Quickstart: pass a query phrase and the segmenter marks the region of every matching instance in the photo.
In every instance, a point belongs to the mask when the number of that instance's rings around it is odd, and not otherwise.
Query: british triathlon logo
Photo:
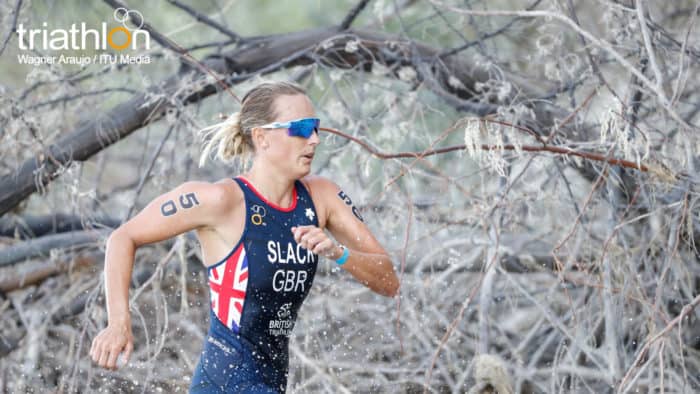
[[[277,319],[269,320],[269,326],[268,331],[270,335],[275,336],[290,336],[294,326],[294,322],[291,318],[291,307],[292,303],[290,302],[282,305],[277,313]]]
[[[129,48],[135,50],[142,48],[150,51],[150,33],[142,28],[144,21],[142,14],[138,11],[119,7],[114,11],[113,17],[118,26],[109,27],[106,22],[102,22],[100,29],[89,28],[85,22],[71,24],[70,28],[49,28],[48,23],[43,21],[42,28],[29,28],[20,23],[16,29],[18,35],[19,49],[25,51],[51,51],[74,50],[114,51],[119,52]],[[150,55],[133,55],[118,53],[101,53],[90,56],[84,55],[37,56],[30,53],[17,54],[19,63],[36,65],[45,64],[74,64],[82,66],[93,64],[147,64],[151,62]],[[127,25],[128,21],[136,21],[140,24],[136,26]]]
[[[283,304],[280,308],[277,314],[279,319],[287,319],[291,316],[291,312],[290,310],[292,302],[288,302],[288,303]]]

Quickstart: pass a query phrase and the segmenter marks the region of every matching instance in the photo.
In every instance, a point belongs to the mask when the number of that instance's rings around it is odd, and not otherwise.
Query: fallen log
[[[86,231],[74,231],[60,234],[48,235],[43,237],[20,242],[15,245],[0,250],[0,267],[10,265],[24,260],[43,256],[48,257],[52,250],[61,249],[68,249],[73,250],[82,248],[88,246],[94,246],[96,242],[102,242],[109,232],[101,230],[88,230]]]
[[[58,233],[104,227],[115,228],[122,223],[117,219],[108,217],[92,218],[87,218],[69,214],[58,213],[53,215],[38,215],[6,216],[0,217],[0,236],[7,237],[14,237],[18,236],[22,239],[26,239],[38,237],[53,233]]]
[[[58,261],[53,261],[49,259],[38,261],[33,261],[26,264],[19,264],[8,267],[0,268],[0,291],[5,293],[36,284],[51,276],[76,268],[94,265],[104,260],[104,255],[100,253],[91,252],[78,254],[70,258]]]

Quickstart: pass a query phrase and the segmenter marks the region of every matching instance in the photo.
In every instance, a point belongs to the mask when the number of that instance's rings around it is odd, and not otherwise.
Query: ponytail
[[[215,158],[223,161],[228,162],[237,157],[241,157],[249,155],[252,151],[251,143],[247,139],[241,128],[240,115],[238,112],[226,118],[223,122],[206,127],[199,132],[204,141],[202,153],[200,157],[199,166],[202,167],[213,152]]]

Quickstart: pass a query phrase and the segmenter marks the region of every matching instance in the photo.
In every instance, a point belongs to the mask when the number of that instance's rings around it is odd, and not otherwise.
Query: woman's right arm
[[[133,339],[128,301],[128,293],[136,249],[142,245],[164,240],[191,230],[204,227],[215,227],[231,210],[233,202],[223,183],[187,182],[173,190],[158,197],[148,204],[141,212],[112,232],[107,242],[105,258],[105,292],[108,316],[108,325],[94,338],[90,352],[91,358],[103,368],[115,369],[118,355],[124,350],[124,361],[127,362],[133,349]]]

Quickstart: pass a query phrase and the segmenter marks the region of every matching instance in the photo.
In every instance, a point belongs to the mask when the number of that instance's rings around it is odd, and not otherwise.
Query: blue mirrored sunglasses
[[[286,122],[273,122],[259,127],[266,129],[287,128],[289,136],[296,136],[306,138],[310,138],[313,133],[318,131],[320,120],[319,118],[304,118],[302,119],[294,120]]]

